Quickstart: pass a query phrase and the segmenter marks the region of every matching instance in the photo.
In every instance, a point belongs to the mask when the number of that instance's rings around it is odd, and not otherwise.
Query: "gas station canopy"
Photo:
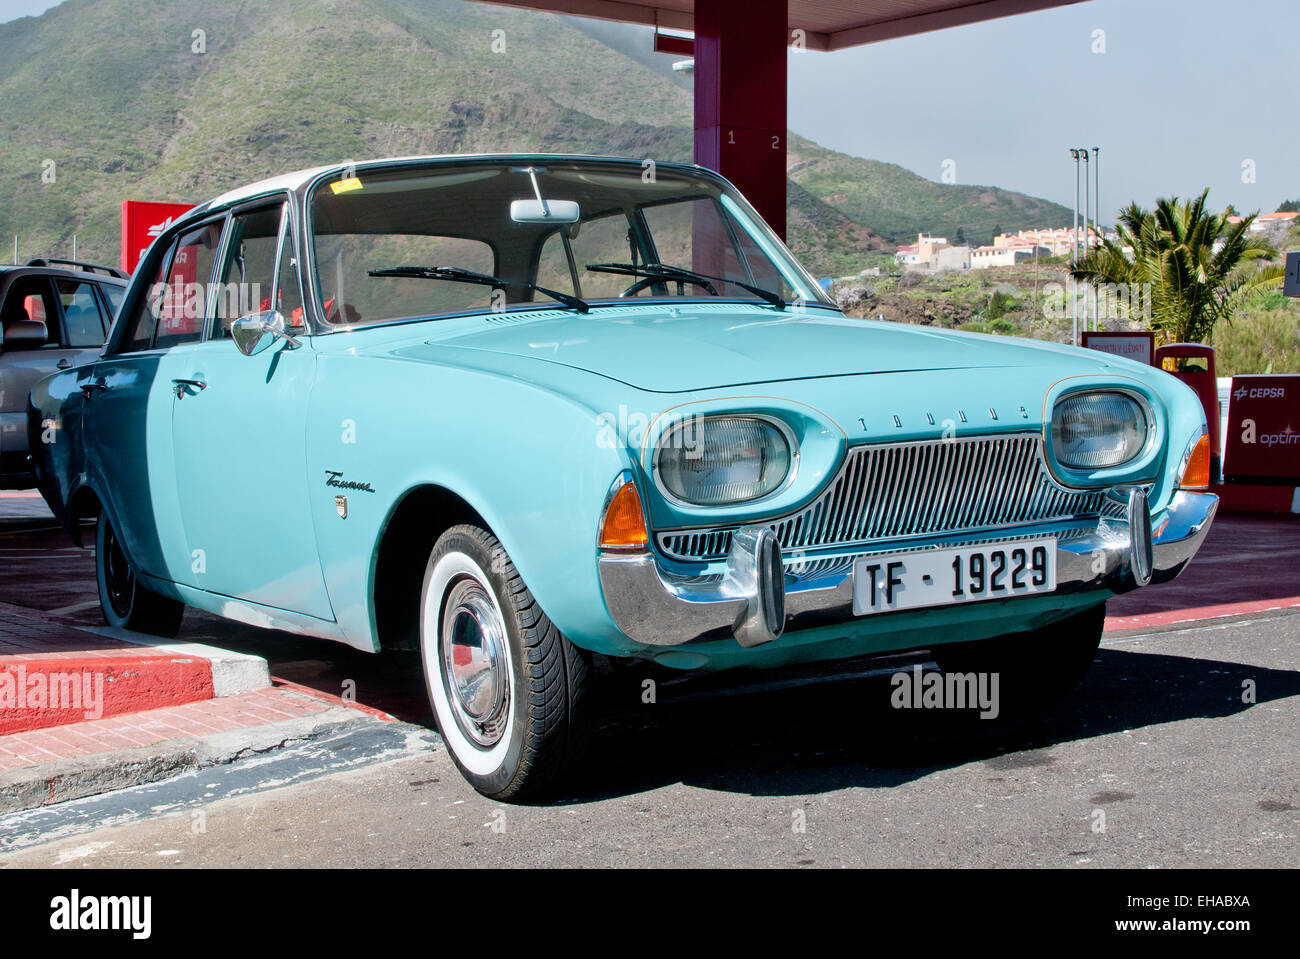
[[[1075,3],[1082,0],[788,0],[788,28],[804,30],[808,49],[832,50]],[[691,0],[647,0],[638,3],[619,0],[486,0],[496,4],[680,30],[693,30],[696,4]],[[738,14],[744,16],[744,6],[739,4]],[[738,6],[724,1],[720,6]],[[714,4],[701,1],[700,7]]]
[[[694,53],[694,162],[721,173],[740,189],[779,235],[785,237],[786,211],[787,51],[791,46],[831,50],[1076,3],[1082,0],[650,0],[641,3],[618,0],[485,0],[492,3],[542,11],[634,23],[694,33],[688,47]],[[851,122],[858,91],[845,86],[846,121]]]

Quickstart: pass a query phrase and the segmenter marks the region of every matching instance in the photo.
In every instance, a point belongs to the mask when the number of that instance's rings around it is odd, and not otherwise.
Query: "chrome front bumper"
[[[619,629],[635,642],[648,646],[675,646],[705,637],[733,635],[742,646],[754,646],[777,639],[787,623],[847,621],[853,617],[853,564],[860,557],[913,552],[942,545],[972,545],[1049,535],[1057,537],[1057,594],[1105,588],[1115,593],[1175,578],[1199,550],[1217,509],[1218,497],[1208,493],[1177,491],[1168,507],[1152,518],[1141,489],[1132,489],[1092,526],[1045,531],[1020,529],[947,542],[808,558],[796,564],[773,562],[771,530],[752,526],[737,533],[724,572],[685,577],[662,567],[651,552],[600,555],[599,573],[607,607]]]

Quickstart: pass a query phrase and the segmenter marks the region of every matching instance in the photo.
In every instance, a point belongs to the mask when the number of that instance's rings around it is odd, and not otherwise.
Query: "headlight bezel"
[[[1061,484],[1069,488],[1084,489],[1113,485],[1118,482],[1148,481],[1154,478],[1158,471],[1164,440],[1164,425],[1157,408],[1157,400],[1145,390],[1119,383],[1100,383],[1094,382],[1067,385],[1051,391],[1045,398],[1042,430],[1044,451],[1052,473]],[[1064,402],[1087,394],[1118,394],[1135,403],[1145,420],[1145,434],[1137,453],[1120,463],[1093,467],[1067,465],[1058,457],[1055,436],[1057,409]]]
[[[784,477],[770,490],[755,497],[727,502],[705,503],[682,498],[673,492],[664,481],[661,470],[661,459],[665,452],[674,449],[666,441],[691,423],[691,418],[679,419],[663,428],[654,438],[650,463],[651,478],[658,493],[667,503],[680,510],[695,512],[708,510],[719,511],[740,509],[747,510],[778,498],[793,485],[798,474],[800,462],[800,445],[794,430],[780,418],[764,413],[749,411],[719,411],[694,414],[701,423],[710,420],[753,420],[775,428],[784,441],[789,453],[789,466]]]

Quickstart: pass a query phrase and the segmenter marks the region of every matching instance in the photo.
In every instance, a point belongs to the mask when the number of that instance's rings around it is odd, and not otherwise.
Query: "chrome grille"
[[[1041,436],[1035,433],[860,446],[852,449],[832,483],[812,503],[797,512],[771,522],[784,551],[820,549],[955,533],[964,533],[1036,523],[1096,517],[1103,506],[1104,491],[1071,491],[1054,482],[1044,463]],[[660,548],[670,556],[691,560],[724,558],[730,548],[731,528],[666,531],[657,535]]]

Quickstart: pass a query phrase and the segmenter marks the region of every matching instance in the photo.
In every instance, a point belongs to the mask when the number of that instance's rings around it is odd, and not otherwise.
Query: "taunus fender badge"
[[[360,492],[374,493],[375,491],[369,482],[350,480],[343,479],[343,471],[337,471],[325,469],[326,476],[325,485],[331,487]]]
[[[336,511],[340,517],[346,519],[348,512],[348,501],[346,496],[342,495],[337,495],[334,499]]]

